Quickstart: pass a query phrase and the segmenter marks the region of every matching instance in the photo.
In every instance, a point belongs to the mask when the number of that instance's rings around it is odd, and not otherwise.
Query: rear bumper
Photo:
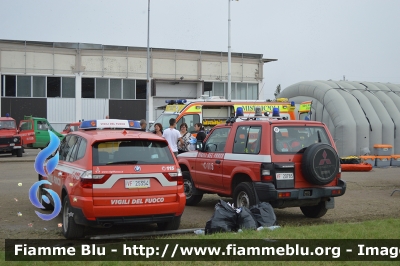
[[[276,189],[273,183],[254,182],[255,190],[260,201],[270,202],[272,206],[277,207],[297,207],[310,205],[314,205],[318,204],[322,200],[326,200],[332,197],[336,197],[344,195],[346,190],[346,182],[340,179],[337,186],[323,187],[314,187],[298,189]],[[291,193],[289,197],[280,198],[278,193],[287,193],[287,192]],[[333,191],[337,192],[339,189],[341,192],[340,194],[336,194],[332,193]]]
[[[87,226],[106,226],[117,224],[144,223],[150,223],[167,222],[171,221],[176,217],[181,216],[184,210],[186,202],[185,194],[177,194],[177,201],[168,203],[151,204],[141,205],[130,205],[94,206],[93,203],[92,198],[85,198],[73,196],[70,196],[71,210],[74,214],[74,219],[75,223]],[[74,197],[76,200],[74,203]]]

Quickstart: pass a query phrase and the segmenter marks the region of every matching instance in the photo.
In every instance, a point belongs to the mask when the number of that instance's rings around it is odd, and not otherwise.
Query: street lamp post
[[[146,92],[146,121],[148,124],[150,120],[149,113],[150,94],[150,79],[149,75],[150,69],[150,63],[149,44],[149,37],[150,19],[150,0],[148,0],[148,18],[147,37],[147,73]]]

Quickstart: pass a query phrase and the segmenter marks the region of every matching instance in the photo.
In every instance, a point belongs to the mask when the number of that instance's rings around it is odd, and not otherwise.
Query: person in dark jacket
[[[199,141],[203,142],[206,137],[206,133],[205,133],[203,125],[200,123],[196,123],[194,127],[197,133],[196,139]]]

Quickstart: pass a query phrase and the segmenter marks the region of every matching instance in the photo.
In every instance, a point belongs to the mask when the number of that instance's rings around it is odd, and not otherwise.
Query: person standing
[[[170,127],[163,132],[163,136],[167,141],[172,150],[176,157],[177,157],[178,153],[178,149],[177,145],[178,141],[182,143],[183,143],[183,140],[180,133],[176,128],[176,119],[172,118],[169,121]]]
[[[156,123],[154,126],[155,131],[154,129],[153,133],[161,137],[163,136],[163,128],[161,124],[162,123]]]
[[[146,127],[147,125],[146,120],[142,119],[140,121],[140,126],[142,131],[146,131]]]
[[[206,133],[204,132],[204,128],[202,124],[200,123],[196,123],[194,127],[197,133],[196,139],[199,141],[203,142],[203,141],[206,137]]]
[[[178,154],[179,154],[190,151],[189,150],[190,140],[192,136],[190,132],[187,131],[188,127],[186,123],[182,123],[180,127],[180,133],[183,140],[183,143],[182,143],[178,141]]]

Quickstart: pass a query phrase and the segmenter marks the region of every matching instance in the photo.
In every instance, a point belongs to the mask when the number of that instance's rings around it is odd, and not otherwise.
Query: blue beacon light
[[[275,107],[274,109],[273,107],[273,112],[272,116],[275,117],[279,117],[280,115],[279,108]]]
[[[236,110],[236,117],[243,116],[244,116],[244,112],[242,107],[238,107]]]

